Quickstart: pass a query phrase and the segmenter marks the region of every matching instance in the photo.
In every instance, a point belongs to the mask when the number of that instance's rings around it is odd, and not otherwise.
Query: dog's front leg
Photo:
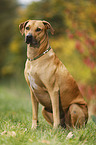
[[[56,91],[51,93],[50,94],[50,95],[52,103],[53,114],[54,128],[55,128],[59,127],[57,126],[60,125],[60,117],[59,104],[59,93],[58,92],[60,91]]]
[[[37,128],[38,114],[38,103],[32,91],[31,86],[30,88],[31,97],[32,105],[32,128],[36,129]]]

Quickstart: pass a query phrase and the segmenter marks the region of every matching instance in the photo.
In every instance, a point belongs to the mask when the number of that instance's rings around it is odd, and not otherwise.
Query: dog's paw
[[[59,124],[54,124],[53,127],[53,129],[57,129],[58,128],[62,126]]]
[[[36,129],[37,127],[37,120],[32,120],[32,125],[31,129]]]
[[[37,129],[37,126],[33,126],[33,124],[31,128],[33,130]]]

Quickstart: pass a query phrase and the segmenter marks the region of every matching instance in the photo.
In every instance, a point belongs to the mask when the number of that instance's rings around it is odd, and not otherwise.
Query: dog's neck
[[[45,39],[40,42],[40,44],[39,48],[37,47],[31,47],[30,44],[27,44],[27,57],[31,59],[33,59],[41,54],[49,48],[48,34],[47,36],[46,34],[46,41]]]

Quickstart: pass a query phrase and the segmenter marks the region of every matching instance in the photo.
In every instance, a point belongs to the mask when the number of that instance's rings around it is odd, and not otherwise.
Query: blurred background
[[[73,76],[77,82],[80,89],[89,106],[89,110],[90,114],[96,115],[96,0],[78,0],[80,1],[74,0],[18,0],[0,0],[0,85],[5,84],[9,87],[9,83],[17,85],[17,87],[19,83],[21,87],[27,86],[23,75],[24,67],[26,59],[26,45],[24,42],[24,36],[22,37],[19,31],[19,24],[29,19],[34,19],[45,20],[51,23],[51,24],[55,30],[54,36],[51,35],[49,31],[50,40],[50,44],[56,53],[59,58],[65,65],[69,71]],[[18,93],[18,88],[17,91]]]

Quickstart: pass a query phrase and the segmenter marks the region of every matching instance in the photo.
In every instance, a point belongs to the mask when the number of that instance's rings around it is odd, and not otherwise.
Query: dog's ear
[[[24,21],[26,22],[21,23],[19,26],[20,31],[23,36],[25,28],[25,27],[29,21]]]
[[[49,22],[45,21],[42,21],[46,28],[46,29],[50,29],[52,36],[54,34],[54,30]]]

